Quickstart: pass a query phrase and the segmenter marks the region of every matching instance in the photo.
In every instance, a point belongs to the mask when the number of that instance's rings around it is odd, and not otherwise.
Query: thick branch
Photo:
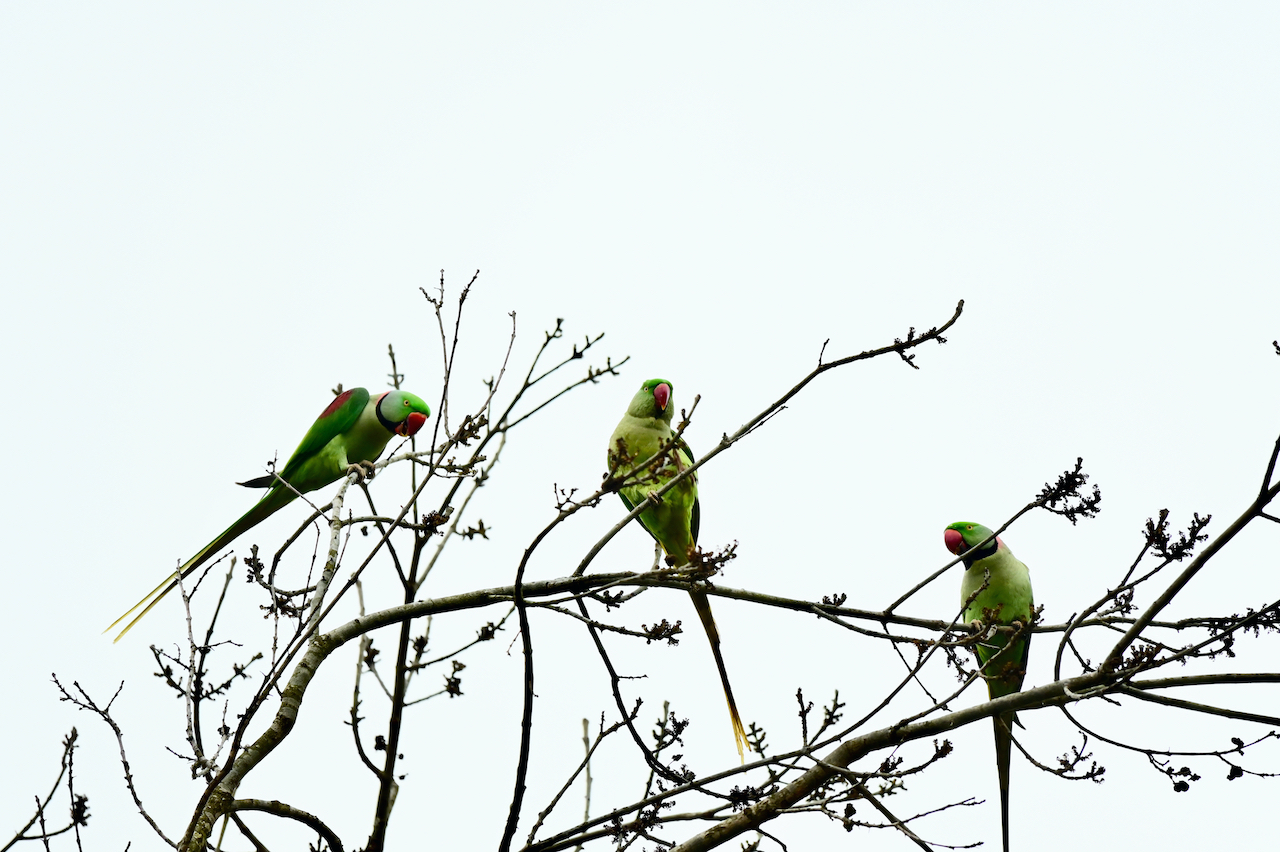
[[[228,812],[245,811],[261,811],[300,822],[312,828],[326,840],[333,852],[343,852],[343,846],[339,837],[322,821],[318,817],[279,801],[274,800],[270,801],[254,799],[239,799],[228,804]]]
[[[672,852],[701,852],[712,849],[747,831],[754,830],[813,792],[836,774],[835,767],[845,767],[872,752],[922,738],[933,737],[962,726],[1003,712],[1066,704],[1079,699],[1082,692],[1108,684],[1110,677],[1097,673],[1048,684],[935,718],[900,727],[896,726],[881,729],[844,742],[796,780],[756,803],[675,847]]]

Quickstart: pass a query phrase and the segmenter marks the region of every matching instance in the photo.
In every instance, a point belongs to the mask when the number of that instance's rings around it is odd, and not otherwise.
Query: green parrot
[[[672,384],[664,379],[652,379],[643,383],[611,436],[608,452],[610,474],[624,471],[656,454],[662,445],[672,438]],[[688,563],[696,545],[699,527],[700,511],[695,473],[662,496],[660,504],[645,509],[638,517],[642,525],[664,550],[669,564],[680,566]],[[692,600],[710,643],[724,691],[740,760],[744,759],[746,736],[736,705],[721,652],[719,638],[707,595],[698,591],[690,591]],[[685,440],[677,440],[674,465],[669,460],[654,479],[620,489],[619,494],[629,512],[644,501],[651,492],[659,489],[695,461]]]
[[[331,483],[348,473],[351,466],[376,461],[394,434],[410,438],[421,429],[430,413],[429,407],[420,397],[395,389],[372,398],[365,388],[354,388],[341,394],[321,413],[277,476],[268,475],[237,484],[247,487],[269,489],[259,502],[108,627],[109,631],[140,608],[146,606],[123,629],[114,641],[118,641],[176,585],[179,577],[185,577],[240,536],[295,499],[298,493],[306,493]]]
[[[977,550],[973,548],[994,534],[986,527],[976,523],[958,522],[950,525],[944,531],[945,545],[950,552],[963,558],[965,569],[961,587],[962,604],[977,592],[964,611],[965,620],[971,623],[1027,626],[1033,620],[1034,606],[1029,570],[999,538],[994,538]],[[988,668],[989,661],[1010,642],[1010,635],[998,633],[981,641],[975,648],[992,699],[1019,692],[1026,673],[1030,636],[1026,632]],[[1011,712],[992,717],[1001,800],[1003,849],[1009,851],[1009,792],[1012,725],[1016,722],[1016,715]]]

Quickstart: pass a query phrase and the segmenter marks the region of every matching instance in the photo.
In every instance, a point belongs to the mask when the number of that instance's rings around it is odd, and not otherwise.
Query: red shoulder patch
[[[353,389],[344,392],[335,398],[331,404],[325,409],[317,419],[322,420],[332,415],[346,403],[351,397],[355,390]]]

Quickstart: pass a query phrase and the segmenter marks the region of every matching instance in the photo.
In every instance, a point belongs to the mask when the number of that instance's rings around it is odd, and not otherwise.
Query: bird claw
[[[362,461],[349,464],[346,470],[348,475],[355,474],[358,482],[363,482],[374,477],[376,470],[374,463],[370,461]]]

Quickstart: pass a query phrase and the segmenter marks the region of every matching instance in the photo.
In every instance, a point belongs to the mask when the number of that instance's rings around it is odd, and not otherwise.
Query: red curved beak
[[[410,437],[416,434],[422,427],[428,418],[420,412],[412,412],[406,419],[397,426],[396,433],[405,437]]]
[[[654,388],[653,394],[660,411],[665,411],[670,400],[671,390],[670,386],[665,383],[661,383]]]
[[[962,535],[957,530],[948,528],[944,532],[944,539],[945,545],[950,552],[956,555],[962,555],[966,548]]]

